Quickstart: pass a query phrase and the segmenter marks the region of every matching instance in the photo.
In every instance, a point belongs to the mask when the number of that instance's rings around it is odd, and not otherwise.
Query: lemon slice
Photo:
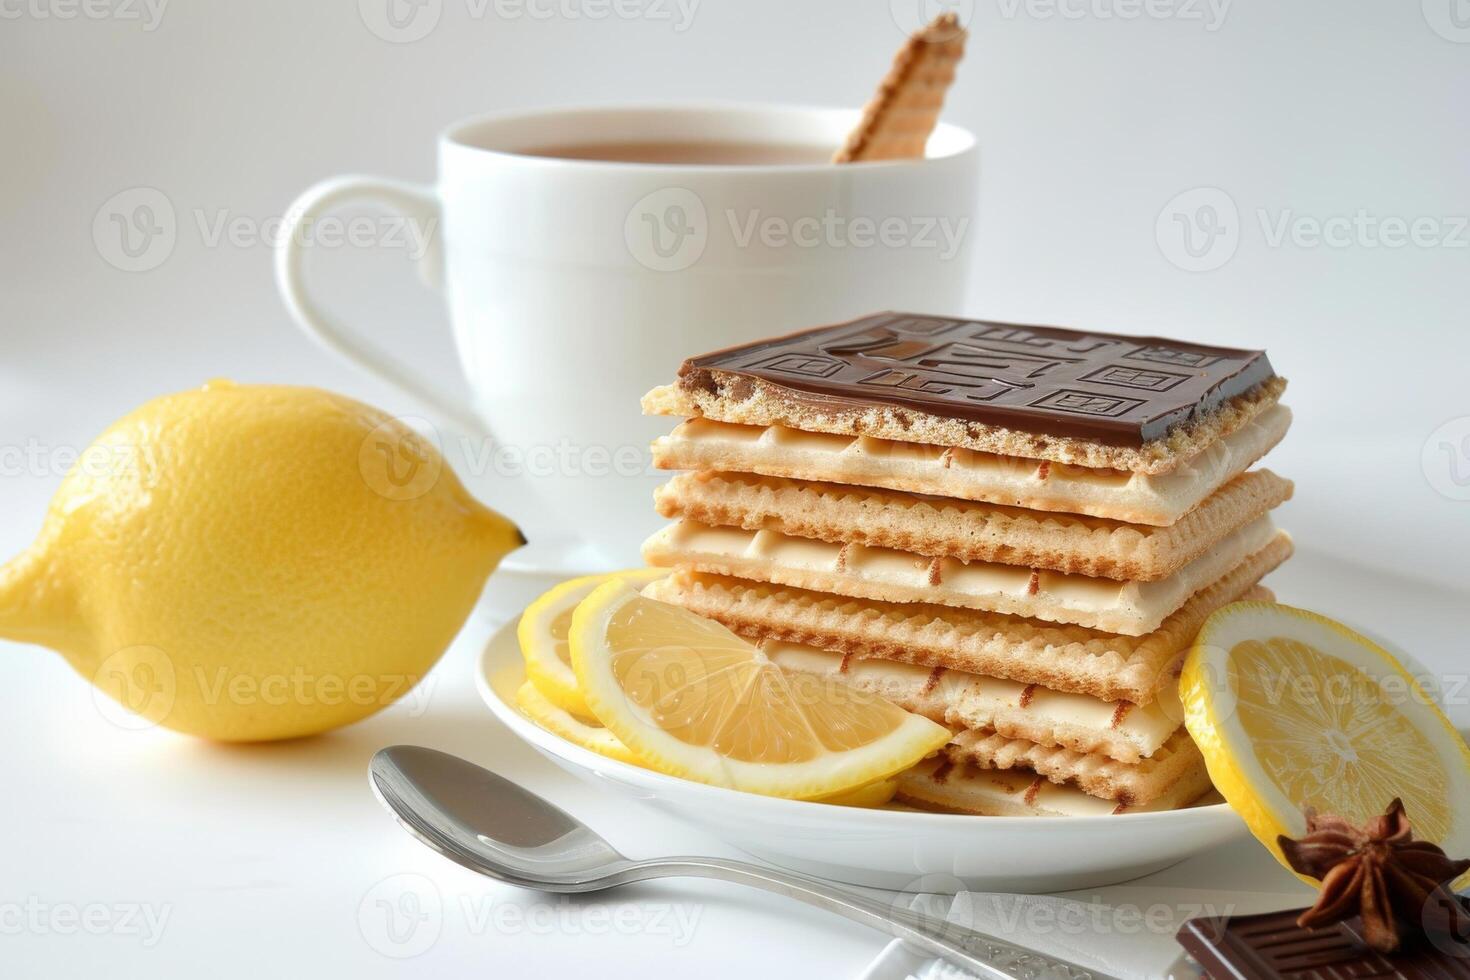
[[[1412,675],[1388,652],[1341,624],[1311,612],[1277,604],[1242,601],[1222,608],[1207,620],[1185,662],[1180,684],[1187,729],[1204,754],[1212,781],[1263,844],[1281,861],[1277,836],[1299,837],[1305,832],[1304,805],[1360,822],[1383,813],[1394,796],[1402,798],[1417,838],[1434,842],[1452,856],[1470,855],[1470,749]]]
[[[853,691],[816,675],[783,673],[759,649],[721,625],[676,606],[644,598],[622,581],[599,586],[575,611],[569,636],[575,673],[591,712],[651,769],[711,784],[769,795],[808,799],[845,792],[904,770],[950,740],[949,730],[876,696]]]
[[[610,758],[635,765],[640,764],[632,752],[614,735],[602,726],[585,722],[551,702],[529,679],[516,692],[516,703],[525,714],[540,727],[580,746]],[[877,808],[888,804],[896,796],[898,785],[897,778],[887,778],[832,796],[818,798],[815,802],[863,808]]]
[[[634,588],[640,588],[669,573],[669,569],[635,569],[625,571],[581,577],[564,582],[543,594],[523,612],[516,632],[528,676],[542,694],[556,706],[581,718],[591,720],[593,716],[579,689],[576,677],[570,665],[570,653],[567,638],[573,611],[579,602],[601,585],[614,580],[624,581]]]
[[[620,740],[605,728],[583,721],[547,699],[529,679],[516,691],[517,706],[540,727],[580,746],[610,758],[637,765],[637,759]]]

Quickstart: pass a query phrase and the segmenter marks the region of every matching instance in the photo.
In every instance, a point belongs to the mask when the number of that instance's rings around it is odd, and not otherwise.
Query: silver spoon
[[[985,980],[1113,980],[1107,976],[908,909],[833,886],[810,876],[733,860],[691,856],[631,861],[584,824],[547,801],[504,778],[456,756],[419,746],[397,745],[378,751],[368,766],[373,791],[411,834],[456,863],[492,878],[525,888],[562,893],[592,892],[642,880],[672,876],[703,877],[744,884],[802,901],[880,930],[962,966]]]

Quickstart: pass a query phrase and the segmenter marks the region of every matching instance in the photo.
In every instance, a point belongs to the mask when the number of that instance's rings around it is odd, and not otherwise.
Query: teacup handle
[[[307,286],[305,266],[306,251],[300,231],[331,210],[356,201],[376,203],[414,223],[428,239],[428,248],[418,261],[419,278],[436,293],[443,289],[443,255],[440,201],[434,188],[391,179],[349,175],[322,180],[301,194],[289,208],[283,230],[284,242],[276,253],[276,271],[279,291],[297,326],[323,346],[424,403],[467,432],[482,435],[485,427],[473,411],[445,397],[436,387],[395,363],[394,359],[360,337],[325,310],[314,299]]]

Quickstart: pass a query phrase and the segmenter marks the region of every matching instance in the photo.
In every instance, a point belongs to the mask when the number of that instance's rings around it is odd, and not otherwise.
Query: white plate
[[[525,677],[513,622],[499,629],[484,649],[477,672],[477,686],[493,713],[510,729],[557,765],[597,786],[639,800],[770,863],[843,882],[907,891],[952,892],[961,888],[1021,892],[1038,892],[1097,887],[1150,873],[1247,833],[1243,821],[1224,803],[1174,811],[1093,817],[986,817],[893,810],[870,810],[768,797],[700,784],[605,758],[543,730],[516,708],[513,695]]]

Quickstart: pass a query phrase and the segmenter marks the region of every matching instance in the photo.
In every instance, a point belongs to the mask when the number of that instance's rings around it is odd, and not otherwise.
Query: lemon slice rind
[[[611,759],[637,765],[637,758],[619,739],[605,728],[588,724],[546,698],[535,684],[527,679],[516,692],[516,704],[532,721],[545,730],[577,745]]]
[[[601,585],[614,580],[626,581],[632,588],[640,588],[668,574],[670,569],[634,569],[624,571],[579,577],[563,582],[544,593],[526,608],[517,627],[517,636],[528,676],[545,698],[561,709],[585,721],[595,719],[582,695],[573,669],[557,655],[553,624],[559,616],[569,615],[579,602]]]
[[[641,766],[637,758],[618,738],[605,728],[585,722],[546,698],[533,682],[526,680],[517,690],[515,700],[522,713],[541,728],[580,747],[621,762]],[[898,783],[895,778],[889,777],[830,796],[816,798],[810,801],[859,808],[877,808],[888,804],[897,795]]]
[[[1241,713],[1252,709],[1240,703],[1230,662],[1237,645],[1251,641],[1286,640],[1344,662],[1371,679],[1380,694],[1391,695],[1398,712],[1433,751],[1432,759],[1398,758],[1394,778],[1378,795],[1387,795],[1375,812],[1341,814],[1357,821],[1381,813],[1394,794],[1402,797],[1413,819],[1416,794],[1443,786],[1449,830],[1434,841],[1452,855],[1470,854],[1470,749],[1447,717],[1403,664],[1378,644],[1338,622],[1311,611],[1273,603],[1237,602],[1218,610],[1205,623],[1185,661],[1179,684],[1187,730],[1203,753],[1212,782],[1276,859],[1286,866],[1277,841],[1278,836],[1299,837],[1305,832],[1305,819],[1299,802],[1290,798],[1277,781],[1268,774],[1243,723]],[[1278,684],[1281,698],[1300,696],[1288,671]],[[1336,695],[1329,695],[1328,705],[1347,703]],[[1339,673],[1346,691],[1354,678]],[[1302,880],[1317,886],[1316,879],[1298,875]],[[1458,884],[1470,881],[1469,873]]]
[[[629,601],[649,602],[624,583],[615,581],[600,586],[577,607],[572,619],[570,641],[573,665],[583,696],[593,715],[648,767],[667,774],[719,786],[792,799],[810,799],[841,794],[887,778],[906,769],[949,741],[949,730],[919,715],[907,714],[896,727],[867,744],[838,751],[825,751],[813,759],[791,762],[750,761],[728,757],[709,745],[693,745],[668,733],[625,694],[615,674],[605,634],[615,614]],[[780,673],[757,648],[717,623],[670,606],[690,618],[694,641],[705,651],[716,648],[728,660],[746,655]]]

